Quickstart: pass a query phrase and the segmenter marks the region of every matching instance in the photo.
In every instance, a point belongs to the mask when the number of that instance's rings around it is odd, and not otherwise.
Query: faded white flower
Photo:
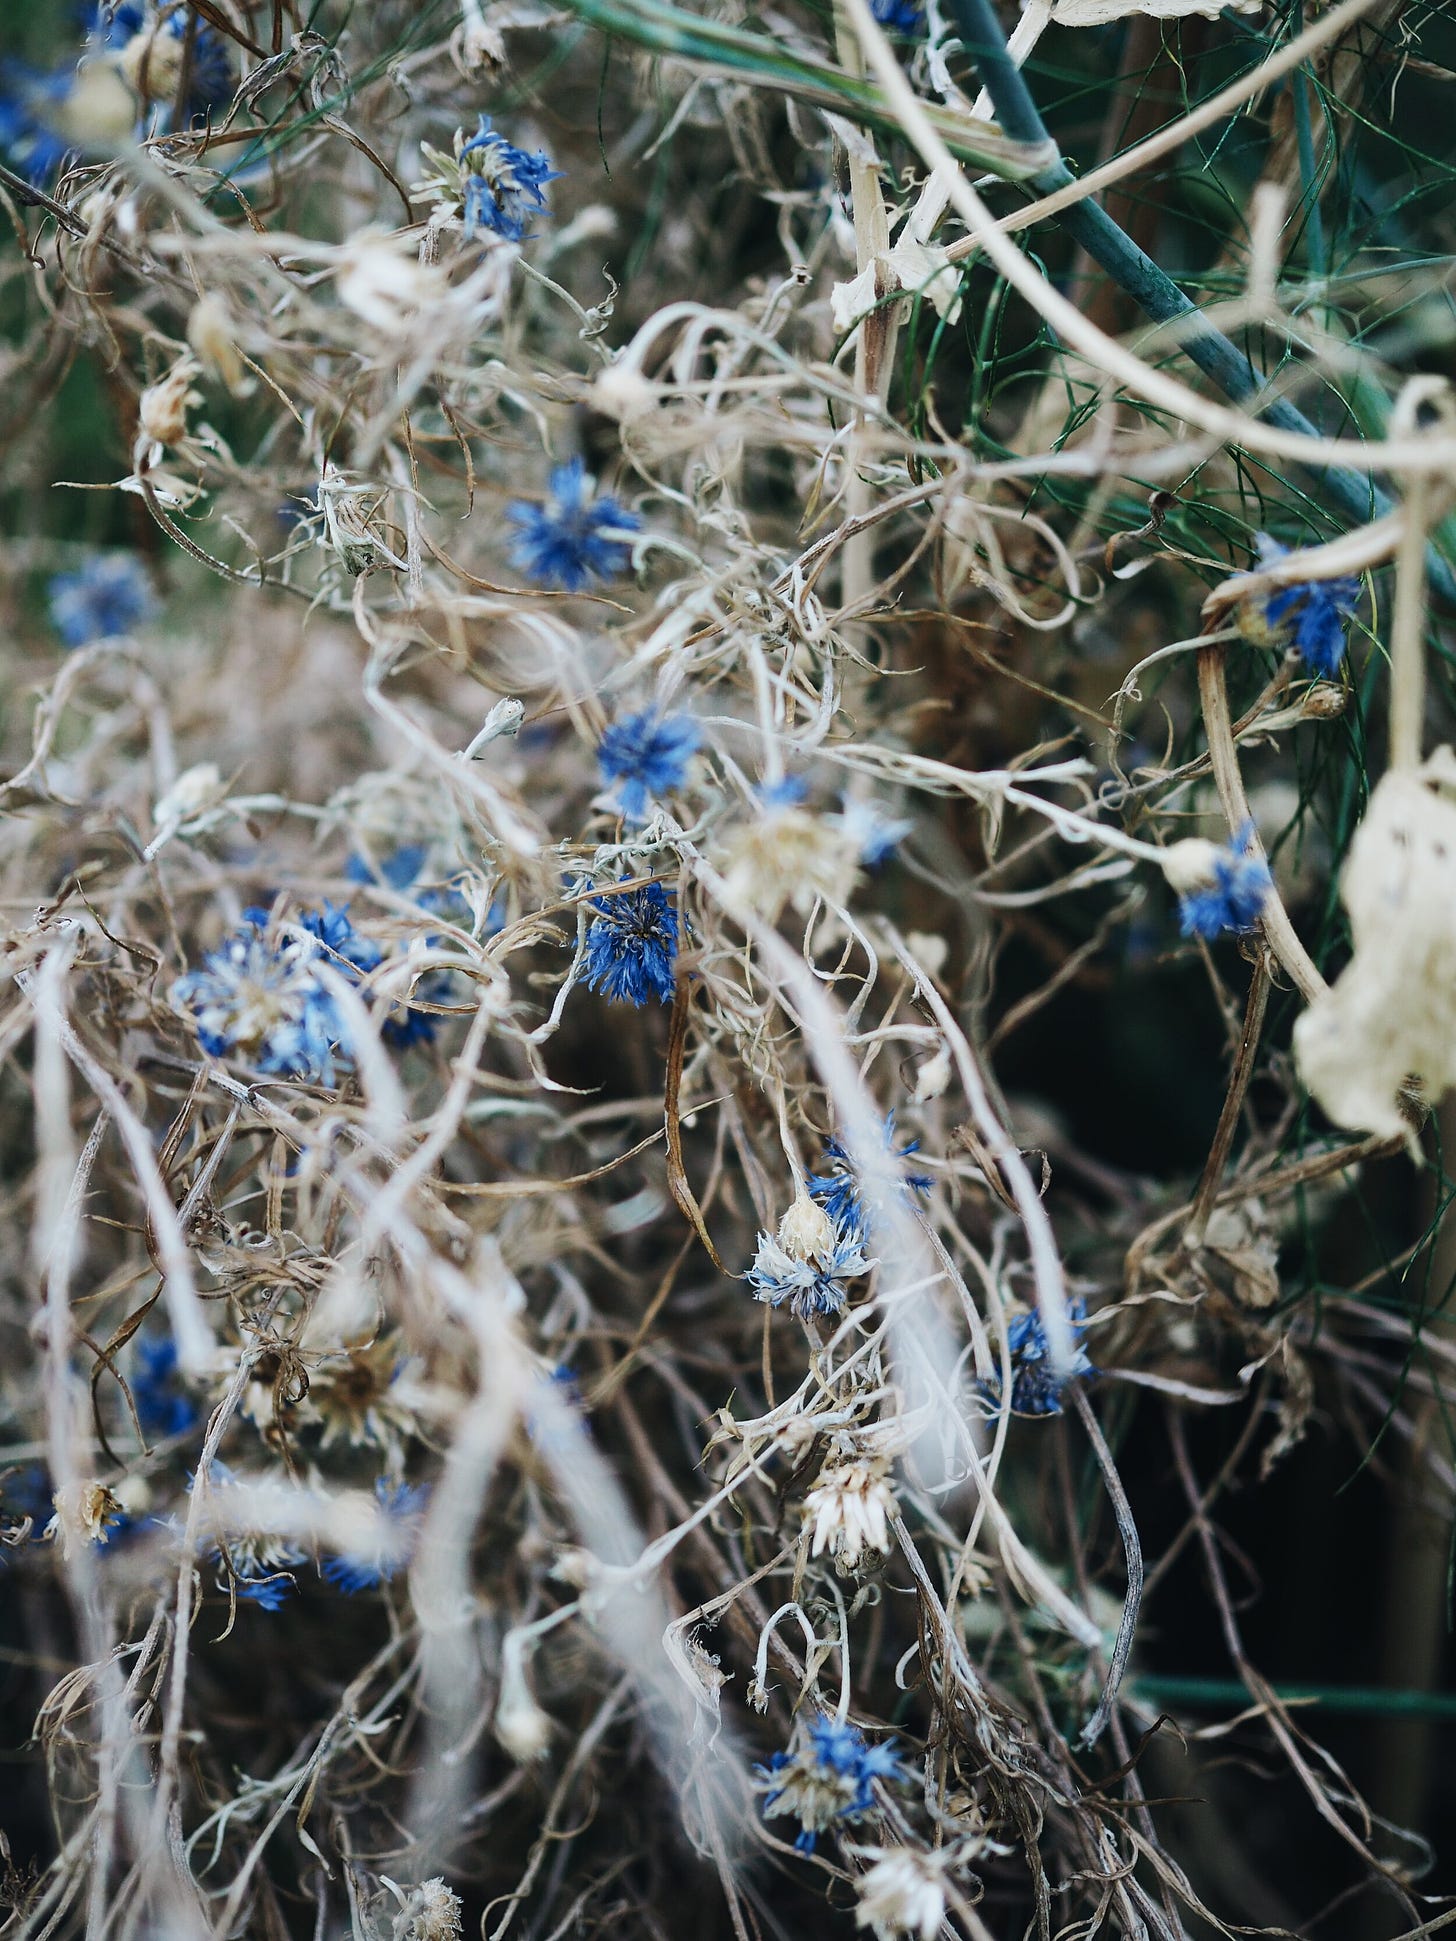
[[[943,1857],[909,1848],[875,1849],[878,1857],[859,1882],[855,1920],[858,1928],[872,1927],[879,1941],[892,1941],[892,1936],[915,1935],[922,1941],[934,1941],[946,1913]]]
[[[393,1941],[455,1941],[461,1930],[461,1900],[441,1876],[425,1879],[405,1894],[393,1925]]]
[[[231,393],[242,397],[252,388],[234,333],[230,314],[226,305],[216,294],[206,293],[193,307],[188,318],[186,331],[188,343],[205,369],[217,376]]]
[[[340,301],[384,337],[399,338],[409,332],[423,312],[437,306],[448,295],[449,285],[439,270],[419,263],[417,249],[408,238],[391,237],[380,231],[365,231],[351,240],[341,254],[334,284]]]
[[[812,1556],[817,1557],[827,1550],[841,1568],[851,1572],[859,1567],[868,1551],[884,1556],[891,1547],[889,1520],[896,1511],[896,1501],[888,1480],[889,1468],[884,1461],[868,1460],[826,1467],[803,1503],[805,1523],[813,1522]]]
[[[105,1545],[109,1540],[110,1530],[123,1516],[123,1506],[111,1489],[95,1480],[65,1486],[53,1496],[54,1514],[45,1528],[44,1536],[55,1542],[63,1555],[82,1545]]]
[[[201,394],[192,388],[194,381],[201,373],[201,366],[189,355],[178,360],[162,379],[142,392],[139,409],[139,425],[141,433],[151,444],[162,447],[179,445],[188,434],[187,411],[202,402]]]
[[[177,778],[170,789],[158,799],[153,808],[154,827],[159,831],[179,829],[215,805],[224,791],[220,770],[215,763],[205,762],[190,767]]]
[[[1341,1126],[1388,1136],[1410,1133],[1410,1124],[1397,1101],[1405,1083],[1415,1077],[1433,1106],[1456,1081],[1456,756],[1443,747],[1418,770],[1389,772],[1373,790],[1367,813],[1352,842],[1341,885],[1354,945],[1354,957],[1333,987],[1312,1004],[1294,1026],[1294,1048],[1301,1079],[1331,1119]]]
[[[953,1070],[950,1049],[943,1043],[937,1051],[918,1068],[913,1093],[913,1100],[919,1104],[942,1096],[949,1086]]]
[[[794,802],[774,803],[728,836],[724,861],[727,885],[733,898],[774,921],[788,902],[800,915],[807,916],[818,899],[839,906],[847,903],[859,879],[859,860],[856,842],[837,817],[818,816]]]

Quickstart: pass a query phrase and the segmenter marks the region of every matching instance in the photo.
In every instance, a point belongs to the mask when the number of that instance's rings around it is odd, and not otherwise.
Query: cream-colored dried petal
[[[1389,773],[1377,786],[1349,854],[1341,888],[1352,931],[1355,955],[1339,979],[1295,1024],[1294,1047],[1301,1078],[1329,1116],[1341,1126],[1391,1136],[1410,1129],[1397,1098],[1407,1079],[1416,1078],[1433,1104],[1456,1082],[1456,806],[1442,793],[1451,758],[1443,749],[1420,771]]]

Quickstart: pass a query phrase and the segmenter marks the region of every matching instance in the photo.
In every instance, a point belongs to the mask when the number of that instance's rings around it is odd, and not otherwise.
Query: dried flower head
[[[857,1927],[871,1927],[878,1941],[893,1941],[897,1936],[912,1935],[919,1941],[935,1941],[946,1913],[945,1856],[907,1847],[874,1850],[877,1856],[859,1882],[855,1918]]]
[[[180,445],[188,435],[187,412],[203,402],[202,394],[193,388],[195,380],[201,375],[201,367],[193,356],[187,355],[177,361],[163,378],[142,392],[139,408],[139,426],[142,436],[156,448]]]
[[[435,1876],[421,1882],[405,1894],[393,1924],[392,1941],[456,1941],[461,1931],[461,1899],[441,1877]]]
[[[838,907],[848,902],[859,879],[860,849],[859,836],[838,817],[819,815],[801,804],[799,788],[791,784],[767,793],[760,813],[733,829],[725,842],[723,860],[726,883],[732,899],[774,921],[787,904],[806,917],[819,900]]]
[[[809,1259],[789,1253],[774,1236],[760,1232],[757,1251],[746,1277],[756,1299],[776,1308],[786,1304],[801,1319],[842,1313],[848,1301],[847,1282],[867,1274],[873,1264],[864,1253],[861,1233],[838,1227],[829,1248]]]
[[[510,548],[511,564],[539,584],[579,593],[592,583],[621,576],[631,564],[631,537],[639,530],[640,521],[609,495],[594,496],[594,482],[587,476],[582,458],[575,457],[551,471],[548,497],[543,505],[517,500],[506,506],[506,517],[517,529]]]
[[[634,822],[644,820],[650,800],[684,785],[690,760],[701,744],[701,731],[690,717],[678,715],[660,716],[650,710],[624,718],[606,728],[598,748],[598,763],[606,783],[615,784],[623,815]]]
[[[67,647],[80,647],[95,641],[126,636],[155,612],[156,598],[147,575],[139,560],[130,553],[96,553],[76,570],[55,576],[48,587],[48,604],[53,623]]]
[[[832,1825],[858,1822],[873,1809],[875,1781],[899,1780],[902,1772],[891,1741],[870,1747],[859,1729],[823,1714],[810,1722],[799,1721],[789,1751],[776,1753],[767,1767],[758,1767],[756,1785],[765,1794],[763,1812],[765,1819],[791,1814],[801,1822],[795,1845],[801,1852],[813,1852],[818,1834]]]
[[[83,1545],[103,1546],[123,1517],[123,1506],[111,1489],[97,1481],[85,1481],[66,1486],[54,1493],[54,1513],[43,1535],[55,1542],[63,1555]]]
[[[1342,576],[1298,583],[1247,595],[1236,610],[1236,621],[1244,637],[1259,646],[1293,648],[1314,673],[1329,678],[1337,673],[1346,649],[1346,621],[1352,614],[1360,593],[1359,578]],[[1290,557],[1289,549],[1262,532],[1256,536],[1260,568]]]
[[[1393,771],[1380,780],[1350,847],[1340,888],[1354,947],[1353,958],[1331,989],[1315,1001],[1295,1024],[1294,1048],[1301,1079],[1331,1119],[1342,1126],[1393,1137],[1411,1129],[1399,1098],[1408,1080],[1416,1078],[1432,1105],[1456,1082],[1456,756],[1442,748],[1415,772]]]
[[[1161,858],[1166,879],[1179,895],[1181,934],[1211,940],[1229,931],[1241,935],[1255,928],[1273,886],[1267,863],[1256,843],[1254,826],[1249,820],[1224,847],[1195,837],[1170,845]]]
[[[660,883],[651,883],[625,894],[593,898],[592,907],[599,912],[587,928],[583,978],[587,986],[611,999],[642,1008],[652,996],[665,1003],[673,997],[679,926],[672,901]]]
[[[883,1556],[892,1548],[888,1521],[895,1514],[896,1502],[889,1480],[889,1464],[881,1460],[865,1460],[826,1466],[804,1501],[805,1522],[813,1524],[812,1555],[816,1557],[826,1552],[848,1573],[859,1569],[868,1551]]]
[[[1072,1367],[1060,1373],[1053,1369],[1044,1325],[1037,1309],[1026,1310],[1009,1319],[1007,1333],[1012,1369],[1011,1409],[1016,1415],[1043,1416],[1061,1414],[1063,1392],[1068,1380],[1097,1373],[1081,1344],[1086,1325],[1085,1303],[1079,1296],[1067,1304],[1074,1348]],[[998,1369],[980,1383],[982,1393],[993,1406],[1001,1405],[1001,1377]]]

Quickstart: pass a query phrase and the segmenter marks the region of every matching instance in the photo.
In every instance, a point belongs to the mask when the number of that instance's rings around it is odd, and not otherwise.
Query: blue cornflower
[[[347,906],[336,906],[326,901],[322,912],[305,912],[299,919],[300,928],[317,939],[324,947],[326,953],[345,974],[367,975],[381,964],[383,953],[373,941],[359,935],[350,919]]]
[[[504,135],[492,129],[488,116],[480,115],[476,134],[459,148],[465,233],[469,241],[484,227],[511,241],[522,241],[535,211],[546,209],[542,188],[545,183],[560,178],[561,172],[552,169],[544,152],[531,154],[515,146]]]
[[[614,723],[605,730],[598,749],[598,761],[605,781],[619,784],[619,800],[624,817],[639,822],[645,819],[649,799],[681,786],[685,780],[688,762],[701,744],[701,732],[695,720],[683,715],[659,716],[649,709]]]
[[[1212,940],[1227,931],[1244,934],[1255,928],[1273,884],[1266,860],[1254,845],[1254,823],[1248,820],[1230,843],[1209,858],[1210,881],[1204,886],[1195,886],[1179,896],[1181,934]]]
[[[292,1572],[308,1560],[306,1551],[293,1541],[261,1527],[231,1527],[225,1536],[204,1539],[203,1553],[219,1573],[218,1589],[230,1589],[239,1598],[272,1613],[279,1609],[296,1586]],[[243,1518],[228,1514],[230,1495],[234,1503],[242,1490],[257,1492],[252,1507],[271,1490],[282,1488],[289,1503],[298,1492],[295,1485],[280,1484],[272,1477],[242,1477],[215,1457],[208,1476],[215,1506],[223,1525],[243,1525]],[[196,1473],[188,1477],[188,1494],[195,1488]]]
[[[345,872],[351,881],[364,885],[378,883],[402,894],[410,894],[418,907],[469,927],[471,913],[468,905],[454,885],[438,885],[423,889],[416,887],[429,853],[423,844],[402,845],[376,866],[357,853],[348,859]],[[429,1012],[402,1001],[395,1005],[379,1027],[382,1040],[397,1051],[416,1044],[434,1042],[438,1020]],[[450,971],[439,969],[423,973],[413,984],[411,997],[427,1004],[447,1004],[455,993]],[[427,947],[435,947],[443,940],[427,933],[424,940]],[[487,922],[488,935],[501,927],[500,922]]]
[[[47,593],[52,623],[68,648],[77,648],[98,640],[125,636],[154,611],[156,603],[151,584],[140,562],[130,553],[96,553],[78,569],[52,577]]]
[[[1346,649],[1345,621],[1352,615],[1362,587],[1358,577],[1344,576],[1281,586],[1264,595],[1245,599],[1238,616],[1241,631],[1258,645],[1291,646],[1314,673],[1329,678],[1337,674]],[[1260,568],[1289,557],[1289,549],[1266,534],[1255,535]]]
[[[329,1557],[320,1567],[321,1576],[349,1596],[390,1582],[407,1563],[418,1538],[420,1525],[429,1496],[428,1489],[381,1477],[374,1484],[380,1515],[367,1547]]]
[[[64,68],[48,74],[13,61],[0,68],[0,147],[12,167],[34,187],[43,189],[60,168],[71,146],[51,125],[74,86],[74,70]]]
[[[678,925],[674,904],[660,884],[654,882],[624,894],[592,899],[592,907],[599,912],[586,931],[584,982],[613,1001],[624,1001],[640,1008],[654,995],[664,1003],[674,996]]]
[[[518,529],[510,551],[511,564],[541,585],[557,584],[569,592],[578,592],[594,581],[614,578],[628,569],[632,554],[625,536],[640,530],[640,521],[608,494],[594,499],[581,457],[577,456],[551,471],[549,496],[544,507],[518,500],[508,504],[506,516]]]
[[[759,1233],[757,1253],[746,1277],[757,1300],[776,1308],[786,1304],[802,1320],[818,1315],[837,1316],[843,1312],[849,1296],[845,1281],[865,1275],[873,1264],[864,1254],[864,1235],[857,1227],[838,1226],[827,1250],[806,1257],[789,1252],[776,1237],[766,1232]]]
[[[910,0],[871,0],[871,12],[876,21],[890,34],[908,37],[918,34],[923,24],[923,11]]]
[[[91,47],[118,50],[121,71],[136,92],[170,107],[181,81],[181,69],[188,40],[192,9],[178,6],[162,20],[149,19],[146,8],[131,3],[110,7],[103,2],[95,10],[88,34]],[[200,19],[191,31],[186,110],[189,119],[199,117],[229,101],[235,89],[234,67],[228,39]]]
[[[874,803],[846,799],[840,823],[857,848],[861,865],[871,870],[878,869],[894,855],[904,837],[911,833],[914,825],[909,820],[886,817]]]
[[[792,1813],[802,1826],[794,1844],[799,1852],[812,1853],[818,1834],[835,1822],[854,1823],[874,1808],[874,1781],[902,1779],[904,1775],[891,1741],[871,1747],[857,1728],[822,1715],[816,1720],[800,1726],[789,1751],[774,1754],[768,1766],[757,1768],[756,1786],[765,1793],[763,1812],[766,1819]]]
[[[136,1344],[137,1366],[129,1385],[142,1428],[162,1437],[182,1435],[195,1426],[199,1419],[199,1412],[194,1402],[180,1388],[178,1376],[178,1355],[175,1342],[169,1337],[139,1338]]]
[[[1015,1317],[1008,1325],[1008,1342],[1012,1364],[1011,1408],[1016,1414],[1037,1416],[1061,1414],[1062,1394],[1066,1381],[1079,1376],[1093,1376],[1096,1372],[1080,1341],[1086,1325],[1085,1303],[1080,1297],[1069,1303],[1068,1314],[1074,1345],[1073,1366],[1061,1377],[1054,1375],[1049,1358],[1049,1347],[1040,1313],[1035,1308]],[[1001,1380],[999,1369],[980,1384],[981,1392],[990,1403],[1000,1406]]]
[[[174,1006],[188,1015],[205,1053],[219,1059],[233,1052],[249,1059],[258,1071],[333,1085],[336,1064],[349,1059],[346,1028],[332,997],[317,976],[318,959],[325,953],[340,973],[353,978],[379,961],[375,946],[356,936],[344,910],[327,905],[324,912],[306,913],[299,923],[308,937],[284,940],[269,932],[265,911],[247,911],[245,924],[204,959],[203,968],[183,974],[170,993]]]
[[[860,1184],[847,1153],[838,1140],[831,1137],[825,1144],[825,1159],[830,1163],[827,1173],[809,1176],[808,1187],[810,1195],[819,1202],[836,1225],[864,1233],[869,1227]],[[904,1160],[919,1150],[919,1139],[909,1140],[896,1149],[894,1145],[894,1112],[885,1118],[883,1132],[884,1150]],[[933,1182],[929,1175],[908,1171],[903,1172],[905,1190],[921,1193],[929,1192]]]

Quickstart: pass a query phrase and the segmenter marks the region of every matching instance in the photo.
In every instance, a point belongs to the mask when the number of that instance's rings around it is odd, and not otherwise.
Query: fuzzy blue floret
[[[178,1356],[175,1342],[169,1337],[142,1337],[136,1343],[136,1367],[130,1385],[138,1418],[144,1430],[163,1438],[184,1434],[197,1424],[200,1415],[196,1405],[180,1387],[178,1377]]]
[[[860,1183],[846,1151],[837,1139],[831,1137],[825,1144],[824,1155],[830,1166],[825,1173],[809,1176],[808,1190],[837,1226],[863,1233],[868,1231],[868,1221]],[[894,1145],[895,1122],[893,1111],[884,1120],[883,1137],[885,1151],[905,1160],[919,1150],[919,1139],[908,1140],[897,1149]],[[930,1176],[906,1170],[904,1174],[904,1187],[907,1192],[927,1193],[933,1183]]]
[[[1227,932],[1246,934],[1255,928],[1273,884],[1265,858],[1254,848],[1254,824],[1248,821],[1214,861],[1214,884],[1187,892],[1179,898],[1181,934],[1211,940]]]
[[[660,884],[650,883],[638,890],[615,896],[594,898],[591,907],[600,912],[587,927],[583,977],[588,987],[614,1001],[626,1002],[640,1008],[652,997],[666,1003],[674,994],[679,925],[673,903]]]
[[[910,0],[871,0],[871,11],[874,18],[889,34],[910,37],[919,34],[924,24],[924,11]]]
[[[631,549],[624,536],[639,530],[640,521],[609,495],[592,498],[582,459],[578,456],[551,471],[549,495],[544,506],[516,500],[506,507],[507,517],[517,529],[510,551],[511,563],[535,582],[577,593],[594,582],[616,578],[630,567]]]
[[[1068,1315],[1075,1347],[1072,1365],[1060,1378],[1053,1373],[1045,1329],[1039,1312],[1034,1309],[1017,1317],[1008,1324],[1008,1343],[1012,1365],[1011,1407],[1014,1413],[1031,1416],[1060,1415],[1066,1382],[1076,1377],[1091,1377],[1097,1372],[1081,1345],[1086,1323],[1085,1302],[1079,1297],[1068,1304]],[[982,1394],[994,1406],[1000,1405],[1001,1381],[999,1371],[980,1384]]]
[[[77,648],[99,640],[127,636],[155,610],[156,601],[149,579],[139,561],[129,553],[96,553],[78,569],[52,577],[47,593],[52,622],[67,647]]]
[[[488,116],[480,115],[476,134],[462,147],[459,158],[462,172],[465,235],[472,240],[483,228],[516,243],[524,239],[535,213],[547,207],[542,187],[562,174],[552,169],[544,152],[530,153],[519,148],[491,126]]]
[[[1347,646],[1346,624],[1358,601],[1362,584],[1358,577],[1344,576],[1337,578],[1304,582],[1276,589],[1263,600],[1263,617],[1269,628],[1286,639],[1311,671],[1328,679],[1338,672]],[[1266,566],[1289,556],[1289,549],[1262,532],[1256,536],[1260,566]]]
[[[386,1539],[372,1551],[332,1555],[320,1565],[321,1577],[348,1596],[356,1595],[392,1581],[407,1562],[430,1494],[427,1487],[415,1486],[381,1477],[375,1483],[375,1495],[388,1528]]]
[[[649,710],[626,718],[606,728],[598,748],[598,761],[605,781],[618,784],[618,797],[624,816],[633,821],[645,820],[649,799],[660,796],[683,784],[691,757],[701,745],[701,732],[696,722],[686,716],[659,716]]]

